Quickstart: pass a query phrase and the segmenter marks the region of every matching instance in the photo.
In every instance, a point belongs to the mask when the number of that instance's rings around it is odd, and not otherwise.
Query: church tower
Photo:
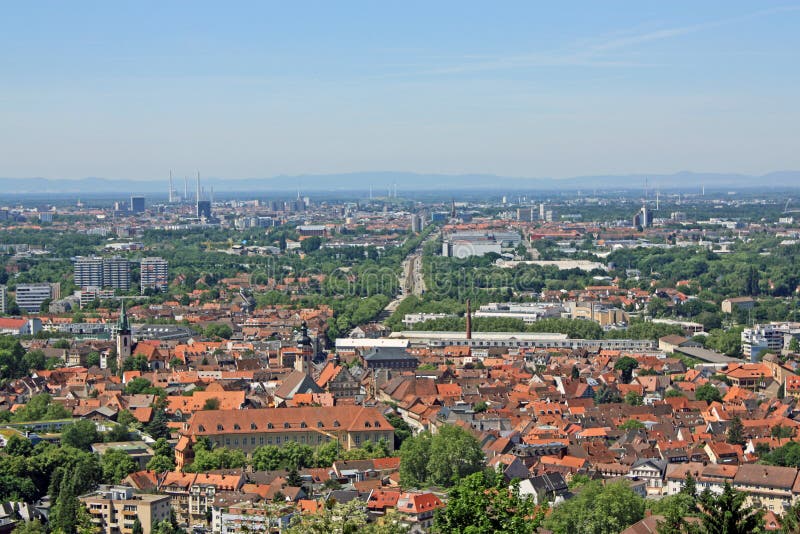
[[[131,346],[132,340],[131,333],[125,308],[125,303],[123,299],[121,306],[121,309],[117,329],[117,346],[117,360],[118,368],[121,369],[125,360],[131,356]]]
[[[312,362],[314,356],[314,352],[311,339],[308,335],[308,329],[305,321],[301,324],[300,334],[297,340],[297,353],[294,365],[295,370],[303,373],[309,375],[311,374]]]

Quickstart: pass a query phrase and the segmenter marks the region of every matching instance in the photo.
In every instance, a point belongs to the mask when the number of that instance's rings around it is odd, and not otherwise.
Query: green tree
[[[158,473],[162,473],[166,471],[171,471],[175,469],[175,465],[174,460],[168,457],[159,455],[154,455],[148,462],[146,466],[147,469]]]
[[[639,364],[637,360],[631,357],[623,356],[616,361],[614,365],[614,370],[620,372],[622,383],[628,384],[632,379],[633,370],[637,368]]]
[[[522,497],[519,492],[519,486],[516,481],[509,486],[501,472],[487,470],[474,473],[464,478],[450,490],[446,508],[438,510],[435,517],[433,531],[440,533],[501,534],[536,533],[543,522],[544,510],[537,507],[531,498]]]
[[[100,457],[100,464],[102,471],[103,480],[108,484],[117,484],[129,474],[137,470],[138,466],[129,454],[120,449],[109,449]]]
[[[223,323],[211,323],[206,327],[204,331],[204,335],[209,338],[216,339],[230,339],[233,333],[231,326],[227,324]]]
[[[122,426],[126,428],[131,428],[129,427],[137,422],[137,421],[133,414],[127,409],[123,409],[118,413],[117,418],[117,423]]]
[[[618,403],[623,401],[622,400],[617,389],[610,387],[605,384],[601,384],[595,391],[594,400],[596,405],[597,404]]]
[[[289,527],[283,531],[287,534],[367,534],[369,530],[365,508],[362,502],[356,498],[346,503],[335,503],[329,507],[325,507],[320,513],[310,514],[294,514]]]
[[[698,387],[695,392],[695,398],[698,400],[702,400],[708,402],[722,402],[722,396],[720,392],[714,385],[710,383],[706,383]]]
[[[218,410],[220,406],[220,402],[218,398],[214,397],[206,399],[202,409],[205,410]]]
[[[796,353],[800,352],[800,340],[799,339],[793,336],[789,343],[788,348],[792,353]]]
[[[734,490],[727,481],[720,496],[705,490],[701,495],[699,501],[703,513],[701,517],[705,534],[748,534],[762,532],[764,527],[763,510],[745,506],[747,494]]]
[[[634,419],[628,419],[619,426],[620,429],[625,430],[637,430],[647,428],[641,421]]]
[[[33,452],[33,445],[29,439],[13,434],[8,440],[4,449],[7,454],[12,456],[27,457]]]
[[[101,438],[93,421],[89,420],[79,420],[63,428],[61,435],[61,443],[64,445],[88,451],[93,443],[101,442]]]
[[[484,455],[479,442],[468,432],[462,428],[452,425],[443,425],[435,435],[425,431],[417,436],[406,439],[400,449],[401,463],[400,474],[404,484],[415,486],[420,486],[425,483],[447,487],[451,486],[464,477],[482,469],[484,462]]]
[[[12,532],[12,534],[46,534],[48,529],[44,526],[39,519],[35,519],[32,521],[23,521],[19,522]]]
[[[780,466],[800,468],[800,442],[790,441],[784,445],[762,455],[760,458],[761,463]]]
[[[301,250],[307,254],[315,251],[320,249],[322,242],[321,238],[317,236],[313,236],[305,239],[301,242]]]
[[[103,437],[103,441],[108,442],[117,442],[128,441],[129,437],[129,431],[127,427],[120,424],[114,424],[110,430],[104,433]]]
[[[643,397],[634,391],[630,391],[625,394],[624,401],[627,404],[633,406],[638,406],[642,405],[643,401]]]
[[[91,367],[95,366],[99,367],[101,358],[99,352],[93,351],[87,355],[86,360],[86,366]]]
[[[611,483],[605,486],[600,481],[593,481],[586,484],[577,496],[556,507],[545,521],[545,527],[557,534],[617,534],[629,526],[641,520],[644,515],[644,500],[640,497],[625,483]]]
[[[726,435],[727,442],[731,444],[740,445],[745,445],[745,440],[743,434],[744,428],[740,417],[737,415],[731,419]]]

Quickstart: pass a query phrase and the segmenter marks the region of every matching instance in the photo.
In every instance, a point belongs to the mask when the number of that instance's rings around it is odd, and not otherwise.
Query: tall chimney
[[[470,299],[467,299],[466,304],[466,339],[471,341],[472,337],[472,333],[471,310],[471,303]]]

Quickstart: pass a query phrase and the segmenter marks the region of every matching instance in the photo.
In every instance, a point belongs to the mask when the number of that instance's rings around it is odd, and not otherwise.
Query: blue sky
[[[679,1],[493,2],[81,2],[8,2],[0,13],[0,176],[163,178],[172,168],[179,177],[199,169],[206,176],[243,178],[291,174],[381,170],[553,177],[611,173],[696,171],[758,173],[800,167],[800,2]]]

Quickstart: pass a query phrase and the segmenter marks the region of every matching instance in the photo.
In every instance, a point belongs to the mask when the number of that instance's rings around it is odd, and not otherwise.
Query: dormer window
[[[379,421],[375,421],[374,426],[376,428],[380,428],[381,426],[380,422]]]
[[[252,430],[256,430],[257,428],[256,422],[255,424],[254,422],[250,424],[250,429]]]
[[[224,429],[223,425],[219,424],[217,424],[217,430],[219,431],[223,431]]]
[[[205,432],[205,427],[203,425],[199,425],[198,427],[198,431],[201,432]]]
[[[269,429],[273,429],[274,427],[274,425],[270,422],[271,423],[267,423],[267,428]]]
[[[340,424],[338,420],[336,420],[333,422],[333,426],[336,428],[340,427]]]
[[[320,421],[317,422],[317,427],[319,428],[323,428],[324,426],[322,422]]]
[[[300,427],[303,428],[307,428],[307,424],[305,422],[301,422]]]
[[[370,428],[371,426],[371,425],[367,420],[364,424],[365,428]]]
[[[240,425],[238,424],[234,424],[234,430],[241,430]]]
[[[283,428],[290,428],[290,423],[286,422],[285,422],[283,426],[285,427]]]

